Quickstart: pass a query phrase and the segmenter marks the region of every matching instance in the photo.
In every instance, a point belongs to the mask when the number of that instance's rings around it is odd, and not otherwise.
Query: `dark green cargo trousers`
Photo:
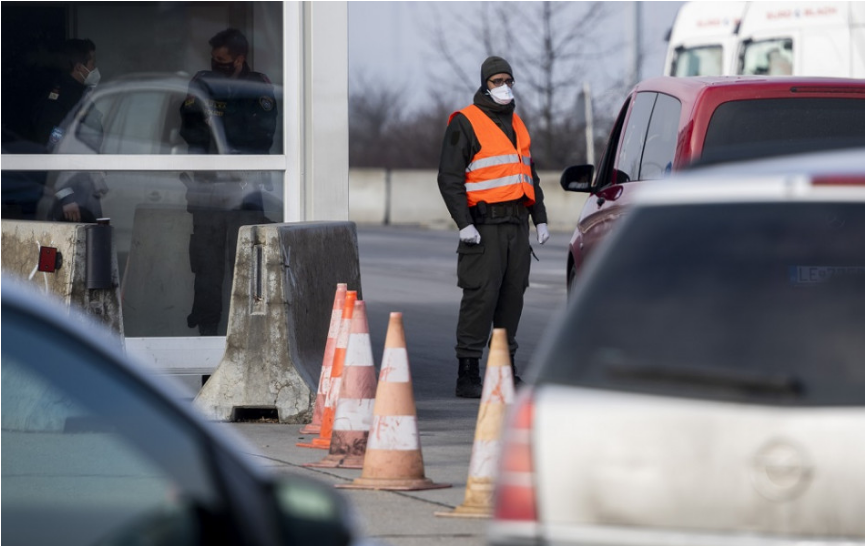
[[[516,352],[518,345],[515,338],[523,306],[524,293],[529,283],[530,261],[529,229],[528,220],[524,217],[517,223],[475,224],[482,238],[479,245],[470,245],[460,242],[458,249],[458,285],[463,291],[457,328],[456,358],[480,358],[489,340],[492,328],[506,328],[511,355]]]

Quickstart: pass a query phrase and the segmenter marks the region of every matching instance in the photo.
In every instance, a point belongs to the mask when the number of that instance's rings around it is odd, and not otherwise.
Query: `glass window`
[[[592,182],[593,191],[597,190],[611,183],[614,179],[614,170],[613,166],[625,119],[627,115],[631,100],[629,96],[619,111],[605,150],[596,174],[595,178]]]
[[[2,171],[3,217],[55,221],[66,220],[74,211],[82,221],[94,222],[98,218],[109,218],[113,228],[123,297],[124,333],[130,337],[165,337],[211,335],[225,335],[238,232],[241,226],[281,222],[283,218],[284,175],[281,171],[132,172],[120,171],[94,172],[67,171],[55,172],[14,172]]]
[[[820,98],[803,97],[799,98],[732,101],[719,105],[713,114],[708,126],[700,161],[707,162],[735,159],[744,159],[865,145],[865,100],[844,98]]]
[[[6,142],[25,141],[44,147],[43,153],[163,154],[196,153],[282,154],[283,19],[281,2],[108,2],[100,3],[66,2],[49,3],[3,2],[2,95],[3,115],[4,153],[15,153]]]
[[[675,53],[673,68],[673,76],[681,77],[694,76],[715,76],[722,75],[723,71],[723,48],[719,45],[713,46],[705,46],[689,48],[678,48]]]
[[[639,179],[644,180],[661,178],[669,175],[672,169],[678,138],[678,132],[681,103],[676,99],[666,94],[658,94],[648,131],[640,168]]]
[[[619,183],[639,179],[640,164],[651,114],[657,95],[656,93],[639,93],[634,102],[624,135],[617,163],[618,177],[624,175],[624,179],[617,179]]]
[[[778,39],[768,40],[746,43],[743,51],[740,70],[740,74],[751,75],[793,75],[793,41],[789,38],[780,38]]]
[[[861,203],[765,203],[670,206],[635,209],[623,224],[597,274],[591,277],[568,309],[563,328],[544,359],[547,364],[539,373],[542,381],[665,394],[800,405],[865,405],[865,313],[865,206]]]
[[[200,513],[222,513],[224,503],[210,474],[205,442],[196,430],[165,408],[160,400],[129,377],[110,368],[115,364],[66,334],[38,320],[4,309],[4,336],[2,350],[3,537],[13,543],[88,545],[98,543],[115,544],[138,543],[145,535],[149,544],[197,544],[201,543]]]

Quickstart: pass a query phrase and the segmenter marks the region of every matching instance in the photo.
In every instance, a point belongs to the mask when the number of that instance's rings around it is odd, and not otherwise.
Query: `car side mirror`
[[[591,183],[594,173],[594,165],[576,165],[565,169],[561,176],[560,182],[561,186],[565,191],[578,192],[591,192]]]

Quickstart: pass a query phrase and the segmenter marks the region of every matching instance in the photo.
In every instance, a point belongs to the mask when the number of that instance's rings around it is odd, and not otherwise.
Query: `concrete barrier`
[[[372,225],[376,224],[415,225],[436,229],[456,229],[440,195],[437,183],[437,170],[350,169],[349,174],[349,219],[360,224]],[[543,171],[538,173],[544,193],[550,229],[554,231],[571,232],[576,225],[587,194],[565,192],[559,184],[560,171]]]
[[[41,292],[55,296],[66,306],[75,306],[122,336],[124,332],[120,299],[118,265],[115,245],[110,233],[110,226],[87,224],[2,220],[2,270],[32,285]],[[38,271],[40,252],[41,247],[54,247],[62,258],[59,267],[53,272]]]
[[[248,226],[240,228],[224,358],[193,401],[209,418],[222,421],[234,421],[238,408],[276,409],[281,423],[308,423],[311,419],[331,314],[333,298],[337,283],[345,281],[350,289],[360,291],[360,271],[355,224],[351,222],[311,222],[307,223]]]

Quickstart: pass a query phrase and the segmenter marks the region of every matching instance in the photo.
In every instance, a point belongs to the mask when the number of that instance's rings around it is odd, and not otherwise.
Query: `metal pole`
[[[640,67],[642,58],[641,49],[642,4],[639,0],[632,3],[633,10],[632,45],[632,51],[630,73],[632,86],[636,85],[641,79],[641,72]]]
[[[593,126],[593,109],[591,87],[588,82],[583,82],[583,89],[585,116],[586,123],[585,128],[587,163],[591,165],[595,165],[594,149]]]

